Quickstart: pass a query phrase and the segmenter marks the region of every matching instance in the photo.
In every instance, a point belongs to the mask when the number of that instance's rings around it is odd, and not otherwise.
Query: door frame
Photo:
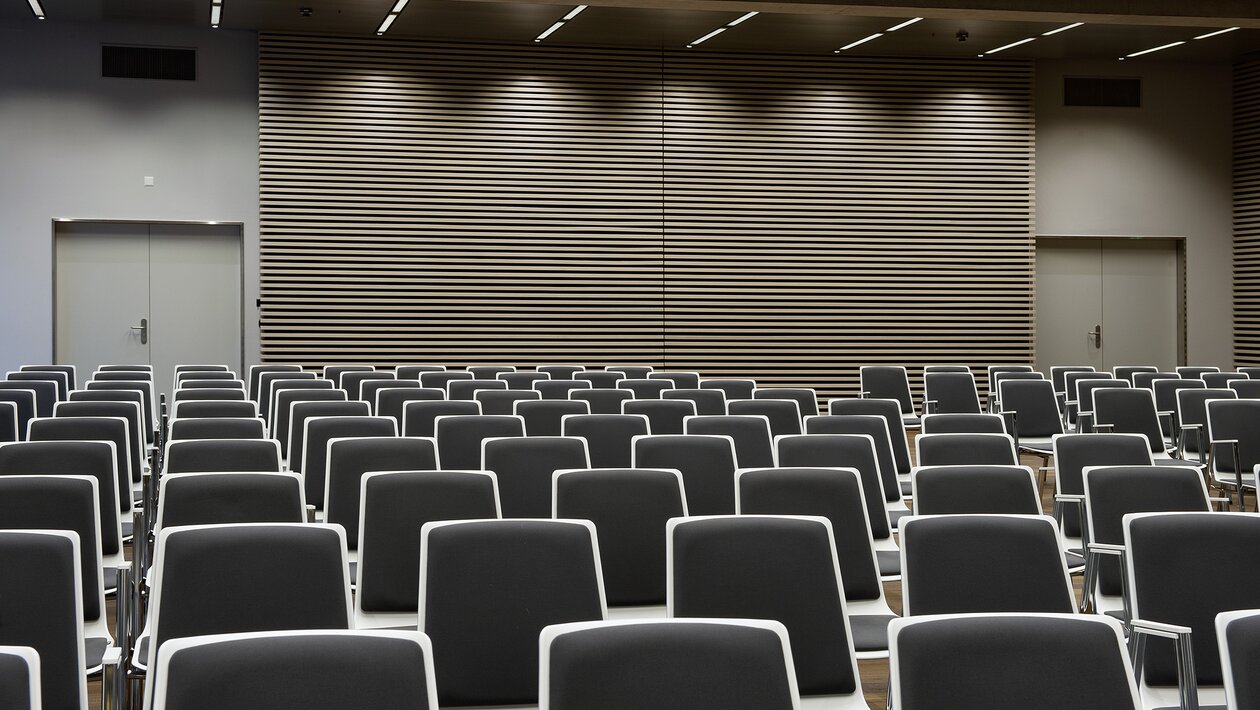
[[[117,219],[72,218],[52,218],[50,226],[50,253],[52,270],[51,287],[51,359],[55,360],[57,351],[57,319],[58,309],[57,296],[58,273],[57,250],[57,226],[61,223],[79,222],[103,224],[223,226],[235,227],[239,258],[240,277],[239,281],[240,289],[239,339],[241,368],[245,368],[245,326],[247,314],[245,292],[245,245],[243,221],[219,220]]]
[[[1174,235],[1127,235],[1080,233],[1073,234],[1061,233],[1053,233],[1047,234],[1035,233],[1033,243],[1033,293],[1034,315],[1033,351],[1035,360],[1037,350],[1036,311],[1039,304],[1036,288],[1036,259],[1038,243],[1042,240],[1071,239],[1094,239],[1102,241],[1121,241],[1140,240],[1172,242],[1176,252],[1177,326],[1176,348],[1177,352],[1177,364],[1181,366],[1187,365],[1187,301],[1186,296],[1187,252],[1186,237]]]

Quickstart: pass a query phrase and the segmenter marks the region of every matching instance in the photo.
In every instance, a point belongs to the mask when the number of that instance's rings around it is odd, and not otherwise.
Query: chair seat
[[[111,644],[111,639],[103,638],[90,637],[85,639],[85,667],[88,673],[93,674],[100,672],[103,662],[104,655]]]
[[[907,517],[913,514],[913,511],[909,510],[889,510],[888,513],[891,526],[896,530],[899,526],[899,522],[902,518]]]
[[[901,573],[900,551],[880,550],[876,552],[880,576],[883,577],[899,577]]]
[[[1065,561],[1069,572],[1074,572],[1083,571],[1085,564],[1085,560],[1083,556],[1072,551],[1065,551]]]
[[[912,483],[907,481],[902,481],[900,484],[901,492],[903,497],[908,497],[912,496],[913,489],[912,488]]]
[[[902,420],[905,427],[909,429],[919,428],[921,425],[921,418],[915,415],[903,415]]]
[[[1049,455],[1053,453],[1052,437],[1030,437],[1020,436],[1019,441],[1019,446],[1020,450],[1040,454]]]
[[[850,616],[851,629],[856,653],[887,652],[889,648],[888,637],[888,627],[891,621],[899,617],[884,615],[854,615]]]
[[[134,522],[129,519],[120,520],[121,526],[121,530],[124,541],[131,539],[133,537],[134,527]]]

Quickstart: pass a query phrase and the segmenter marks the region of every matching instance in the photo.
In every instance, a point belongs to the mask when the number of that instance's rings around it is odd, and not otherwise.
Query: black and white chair
[[[1260,665],[1260,647],[1257,643],[1260,638],[1260,609],[1221,612],[1217,615],[1215,624],[1223,676],[1227,710],[1240,710],[1256,707],[1260,701],[1260,680],[1254,670]]]
[[[828,414],[833,416],[848,415],[875,415],[885,417],[897,477],[902,483],[902,494],[909,493],[909,477],[912,467],[909,445],[909,438],[907,430],[899,415],[900,409],[896,400],[872,398],[843,398],[828,400]],[[809,434],[809,426],[804,430]]]
[[[1211,372],[1220,372],[1219,366],[1178,366],[1174,368],[1179,376],[1184,379],[1200,379],[1202,375]]]
[[[552,494],[553,474],[561,470],[590,468],[590,458],[586,439],[578,437],[542,437],[515,436],[485,438],[482,443],[481,469],[494,472],[498,481],[500,501],[503,518],[551,518],[553,513]]]
[[[279,402],[280,393],[296,390],[317,392],[334,390],[343,392],[347,390],[336,390],[331,381],[312,376],[296,378],[291,375],[286,377],[281,373],[268,373],[261,377],[259,407],[265,420],[270,424],[275,422],[278,415],[287,405]],[[290,397],[289,403],[296,400]],[[347,399],[355,399],[348,395]],[[301,373],[305,375],[310,373]]]
[[[942,413],[977,414],[982,413],[978,392],[974,378],[970,372],[930,372],[924,374],[924,414]]]
[[[435,440],[426,438],[383,436],[356,436],[328,440],[326,457],[327,461],[324,496],[324,522],[340,525],[345,529],[350,560],[356,561],[359,548],[359,518],[361,506],[360,495],[363,477],[373,471],[423,471],[439,469]]]
[[[568,415],[591,414],[588,402],[556,399],[552,400],[521,401],[515,404],[513,413],[524,419],[526,436],[562,436],[562,420]]]
[[[1177,391],[1176,415],[1180,448],[1180,458],[1196,461],[1200,464],[1206,464],[1212,448],[1208,445],[1207,418],[1207,402],[1214,400],[1237,399],[1237,391],[1227,388],[1208,388],[1204,387]]]
[[[337,439],[350,438],[392,438],[398,435],[396,422],[390,417],[358,416],[331,416],[327,417],[311,417],[305,420],[304,451],[301,471],[303,478],[307,503],[322,513],[325,508],[325,495],[327,487],[328,471],[333,444]]]
[[[610,371],[621,373],[626,378],[646,378],[651,372],[655,371],[655,367],[650,365],[606,365],[603,369]]]
[[[525,371],[521,372],[509,372],[499,373],[495,378],[507,383],[508,389],[513,390],[531,390],[535,388],[535,384],[540,381],[550,379],[550,376],[545,373],[541,373],[534,371]]]
[[[438,417],[435,423],[435,436],[438,453],[438,459],[445,468],[464,470],[482,470],[482,450],[485,439],[511,437],[525,437],[524,419],[515,415],[483,415],[459,415]]]
[[[756,381],[749,379],[709,379],[700,381],[700,389],[717,389],[723,391],[727,400],[751,398],[757,387]]]
[[[1084,510],[1084,469],[1091,466],[1149,466],[1154,464],[1149,445],[1144,436],[1137,434],[1065,434],[1054,438],[1053,445],[1056,465],[1055,484],[1056,509],[1061,529],[1061,536],[1069,556],[1069,567],[1084,572],[1084,530],[1082,521]]]
[[[241,401],[186,400],[171,403],[170,418],[192,419],[197,418],[219,418],[230,417],[257,418],[259,414],[258,406],[256,402],[249,400]],[[76,401],[75,395],[82,394],[77,392],[71,394],[71,400]],[[135,402],[139,404],[138,397]]]
[[[638,415],[645,416],[648,421],[649,433],[658,435],[665,434],[684,434],[684,421],[688,417],[697,415],[695,401],[684,399],[636,399],[622,402],[622,414]]]
[[[280,441],[282,455],[287,462],[291,455],[289,448],[293,438],[292,423],[294,419],[294,407],[300,403],[317,402],[348,402],[347,394],[344,390],[334,389],[290,389],[276,392],[274,417],[269,424],[272,437]],[[323,407],[308,407],[296,411],[302,416],[332,415]],[[349,404],[335,404],[329,409],[340,410],[344,407],[356,413],[364,413],[368,411],[359,402]],[[298,432],[299,440],[302,432]]]
[[[858,371],[863,398],[892,399],[898,401],[903,422],[907,428],[917,428],[919,424],[918,414],[914,409],[907,370],[904,366],[861,366]]]
[[[803,434],[803,420],[800,413],[799,403],[791,399],[780,399],[754,398],[728,400],[727,407],[729,416],[762,416],[766,418],[770,428],[771,436]]]
[[[436,422],[439,417],[452,416],[470,416],[482,414],[480,403],[473,400],[416,400],[406,402],[403,407],[401,432],[403,436],[422,437],[434,437],[436,433]]]
[[[632,392],[635,399],[659,399],[663,391],[674,388],[673,383],[667,380],[645,378],[624,379],[617,382],[617,387]]]
[[[300,475],[288,472],[171,473],[161,478],[154,527],[155,534],[166,527],[238,523],[301,523],[306,521],[306,503]]]
[[[1054,436],[1064,433],[1063,420],[1052,385],[1048,380],[1011,380],[1000,385],[1001,402],[999,411],[1008,421],[1008,431],[1014,437],[1017,450],[1034,454],[1042,458],[1042,467],[1046,467],[1053,452],[1052,441]]]
[[[29,421],[37,416],[36,394],[33,390],[25,389],[6,389],[0,388],[0,405],[12,405],[15,421],[14,428],[16,437],[13,441],[20,441],[25,439],[27,429]]]
[[[351,398],[366,401],[372,401],[364,396],[363,386],[367,383],[373,381],[391,381],[395,379],[394,373],[379,371],[354,371],[341,374],[340,388],[345,390]]]
[[[421,389],[418,380],[401,380],[394,378],[374,379],[363,382],[360,386],[360,399],[367,402],[371,405],[373,414],[379,414],[377,407],[379,394],[383,390],[408,389]]]
[[[671,469],[679,471],[683,479],[688,511],[692,515],[734,514],[735,510],[735,498],[734,483],[737,464],[735,444],[730,436],[710,435],[641,435],[633,437],[630,468]]]
[[[754,391],[753,399],[791,399],[797,402],[802,418],[806,416],[815,416],[819,414],[818,397],[816,390],[809,388],[788,388],[759,388]]]
[[[978,434],[980,433],[1008,434],[1006,419],[997,413],[940,413],[924,415],[921,424],[921,434],[959,433]]]
[[[774,447],[768,418],[763,416],[750,415],[700,415],[684,419],[684,435],[713,435],[730,437],[735,446],[737,466],[741,468],[775,467]]]
[[[172,440],[199,439],[265,439],[269,438],[266,423],[260,418],[229,417],[225,418],[182,418],[170,420],[168,438]]]
[[[535,371],[548,375],[551,379],[562,380],[570,380],[575,373],[587,370],[584,365],[572,364],[542,364],[535,366]]]
[[[0,442],[12,442],[19,441],[18,424],[19,419],[18,414],[18,408],[16,402],[0,401]]]
[[[805,418],[804,428],[805,434],[852,434],[869,436],[874,443],[876,455],[875,465],[882,484],[882,493],[890,522],[895,529],[900,518],[910,513],[903,496],[910,484],[908,473],[903,479],[897,472],[897,454],[889,431],[889,426],[900,426],[895,418],[868,414],[837,414]],[[862,462],[853,462],[845,465],[864,466]]]
[[[114,468],[117,472],[117,483],[120,514],[128,518],[134,509],[133,486],[139,487],[142,472],[133,468],[134,462],[131,453],[134,442],[126,419],[121,417],[54,417],[34,419],[29,423],[28,442],[51,442],[98,441],[111,443],[115,456]],[[35,473],[86,473],[86,471],[35,471]]]
[[[1154,366],[1142,365],[1123,365],[1113,367],[1112,371],[1114,378],[1124,380],[1133,386],[1133,377],[1139,373],[1152,373],[1159,372],[1159,368]]]
[[[77,373],[77,366],[70,364],[65,364],[61,365],[53,364],[47,364],[43,365],[24,365],[19,367],[19,371],[30,372],[60,372],[65,375],[69,390],[74,390],[78,388]]]
[[[1245,379],[1253,379],[1249,375],[1239,372],[1209,372],[1201,374],[1201,378],[1209,388],[1227,388],[1230,382]]]
[[[1237,496],[1238,510],[1244,510],[1244,491],[1256,489],[1256,471],[1260,464],[1260,400],[1207,400],[1207,427],[1209,444],[1211,453],[1209,471],[1212,484],[1221,489],[1234,492]]]
[[[305,466],[307,420],[317,417],[343,417],[370,416],[370,406],[364,401],[334,399],[323,401],[296,401],[291,405],[288,426],[288,446],[286,450],[288,469],[301,472]]]
[[[694,403],[698,415],[727,415],[726,393],[719,389],[677,388],[663,391],[660,398],[667,400],[688,400]]]
[[[31,646],[0,646],[0,706],[14,710],[39,710],[43,707],[40,680],[41,671],[38,652]]]
[[[259,399],[258,395],[261,376],[266,373],[275,372],[286,372],[291,373],[303,371],[299,365],[275,364],[265,364],[263,365],[251,365],[248,370],[248,385],[247,390],[248,398],[257,402]]]
[[[918,516],[958,514],[1004,514],[1037,515],[1043,513],[1036,477],[1030,467],[1011,465],[948,465],[917,467],[912,474],[912,498],[914,514]]]
[[[414,380],[418,382],[421,375],[427,372],[441,372],[446,370],[446,366],[431,364],[412,364],[410,365],[398,365],[395,369],[395,376],[401,380]]]
[[[584,370],[571,374],[572,380],[586,381],[590,383],[592,388],[607,389],[616,388],[621,380],[626,379],[621,372],[602,370]]]
[[[698,372],[684,371],[667,371],[657,370],[647,374],[648,379],[664,379],[674,382],[675,389],[686,390],[700,389],[700,375]]]
[[[590,413],[595,414],[621,414],[623,403],[634,398],[634,393],[625,389],[593,388],[573,390],[570,394],[570,399],[587,402],[590,406]]]
[[[193,439],[193,440],[168,441],[164,457],[165,473],[224,472],[278,472],[282,470],[279,442],[271,439]]]
[[[591,467],[601,468],[619,468],[636,467],[632,460],[632,443],[636,437],[649,434],[648,418],[644,415],[626,414],[582,414],[562,416],[561,435],[568,437],[580,437],[587,440]],[[657,467],[649,464],[643,467]]]
[[[501,380],[493,379],[475,379],[453,380],[447,384],[447,398],[453,400],[472,400],[476,392],[484,390],[507,390],[507,383]]]
[[[445,391],[449,383],[456,380],[462,380],[475,379],[471,372],[457,370],[449,371],[432,371],[419,373],[419,381],[422,388],[436,388]]]
[[[481,413],[489,415],[510,415],[515,414],[515,404],[522,401],[541,401],[541,394],[533,390],[491,389],[481,389],[473,392],[473,400],[478,402],[481,406]]]
[[[534,389],[539,392],[543,400],[565,400],[570,399],[571,393],[576,390],[592,388],[592,383],[587,380],[557,379],[543,380],[535,382]]]
[[[390,416],[398,420],[401,429],[403,415],[406,404],[412,401],[433,401],[446,399],[443,389],[417,387],[388,387],[378,390],[371,411],[378,416]]]
[[[375,366],[363,364],[357,365],[343,364],[341,365],[325,365],[322,371],[322,378],[332,382],[335,388],[345,389],[349,392],[350,390],[342,385],[341,381],[344,374],[354,372],[371,372],[375,371]]]
[[[920,466],[978,465],[1014,466],[1019,464],[1014,439],[1010,435],[1002,433],[991,433],[975,434],[957,433],[955,434],[922,434],[915,440],[916,460]]]

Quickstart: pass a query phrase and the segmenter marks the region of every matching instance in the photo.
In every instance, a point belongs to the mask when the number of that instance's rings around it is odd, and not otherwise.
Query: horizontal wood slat
[[[261,254],[263,360],[311,365],[346,361],[538,364],[542,362],[645,363],[721,376],[752,376],[764,385],[818,386],[824,396],[854,395],[860,364],[1031,362],[1033,341],[1032,260],[1033,141],[1032,66],[1029,62],[800,57],[459,44],[262,34],[260,40]]]
[[[1237,366],[1260,366],[1260,59],[1237,64],[1234,68],[1234,178],[1233,195],[1234,243],[1234,358]]]

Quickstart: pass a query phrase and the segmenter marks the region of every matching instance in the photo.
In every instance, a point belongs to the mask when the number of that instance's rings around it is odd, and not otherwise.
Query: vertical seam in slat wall
[[[262,359],[311,365],[337,361],[537,364],[547,361],[642,363],[756,378],[762,385],[815,385],[826,395],[854,394],[860,364],[1031,362],[1033,336],[1032,259],[1033,139],[1031,62],[812,57],[457,44],[261,34],[260,45]]]
[[[1233,169],[1234,273],[1234,358],[1237,366],[1260,366],[1260,59],[1235,64],[1234,71]]]

